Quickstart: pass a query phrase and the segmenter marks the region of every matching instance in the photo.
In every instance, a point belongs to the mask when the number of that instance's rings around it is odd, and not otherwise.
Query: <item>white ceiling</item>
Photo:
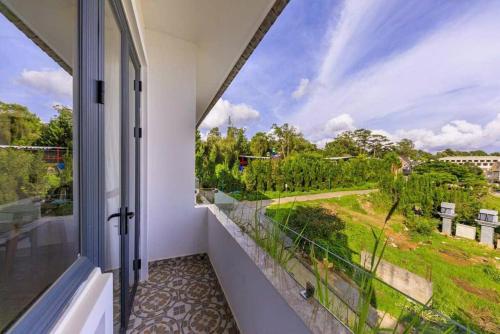
[[[201,117],[212,100],[274,3],[274,0],[142,0],[142,6],[144,23],[146,29],[156,30],[196,44],[199,50],[197,60],[197,122]]]
[[[70,67],[72,68],[77,35],[77,0],[41,0],[37,1],[27,0],[2,0],[16,16],[23,22],[42,40]]]

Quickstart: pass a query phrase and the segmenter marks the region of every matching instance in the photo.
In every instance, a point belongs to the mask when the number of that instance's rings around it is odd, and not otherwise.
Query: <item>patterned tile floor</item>
[[[206,255],[196,255],[159,261],[150,263],[149,272],[149,280],[139,284],[136,295],[129,323],[128,333],[239,333],[238,329],[212,267]]]

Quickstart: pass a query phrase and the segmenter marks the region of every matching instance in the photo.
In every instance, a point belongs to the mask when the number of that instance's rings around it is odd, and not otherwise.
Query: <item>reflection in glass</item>
[[[23,18],[23,24],[30,29],[36,15],[46,15],[45,22],[37,21],[36,34],[30,34],[30,39],[17,27],[20,22],[11,15],[9,19],[18,24],[11,23],[4,15],[0,14],[0,102],[0,332],[11,324],[78,258],[79,236],[78,222],[74,217],[73,194],[74,190],[73,171],[73,83],[72,70],[76,55],[76,1],[67,1],[64,6],[52,7],[46,3],[42,6],[36,2],[24,6],[14,1],[9,7]]]

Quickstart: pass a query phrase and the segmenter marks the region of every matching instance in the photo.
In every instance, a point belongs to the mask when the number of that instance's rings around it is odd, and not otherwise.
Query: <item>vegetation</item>
[[[216,187],[239,199],[256,200],[325,192],[341,189],[355,189],[380,188],[381,192],[379,200],[383,203],[392,203],[396,197],[400,199],[398,211],[406,217],[406,227],[417,233],[428,234],[434,227],[432,218],[436,217],[440,204],[444,201],[456,203],[457,222],[472,224],[488,191],[488,185],[481,169],[472,165],[457,165],[435,159],[448,154],[486,154],[478,151],[466,152],[456,152],[448,149],[435,155],[416,149],[411,140],[405,139],[393,144],[388,138],[365,129],[344,132],[320,149],[305,139],[294,127],[287,124],[280,126],[274,124],[268,134],[259,131],[248,142],[244,130],[229,126],[225,138],[216,127],[209,132],[206,141],[202,140],[199,131],[196,137],[196,175],[203,187]],[[414,161],[413,171],[409,176],[402,173],[402,157]],[[254,154],[268,159],[250,159],[242,169],[238,157],[245,154]],[[331,156],[352,156],[348,159],[328,160]]]
[[[64,158],[64,168],[45,161],[43,152],[18,149],[13,147],[0,149],[0,204],[10,203],[28,197],[34,197],[56,199],[62,191],[70,198],[72,194],[72,135],[73,117],[71,109],[59,105],[54,107],[57,113],[46,125],[39,118],[25,107],[17,104],[8,104],[0,102],[0,141],[1,145],[24,146],[56,146],[66,148]],[[71,210],[67,203],[51,204],[50,209],[42,208],[62,215]]]
[[[289,191],[285,192],[281,191],[265,191],[261,192],[257,191],[236,191],[229,193],[234,199],[241,200],[256,201],[270,199],[278,199],[285,196],[290,197],[305,195],[318,194],[331,192],[344,191],[364,190],[371,189],[375,189],[379,184],[372,182],[366,182],[368,183],[363,183],[356,186],[344,187],[333,188],[327,189],[314,189],[306,191]]]
[[[434,294],[432,302],[433,307],[461,323],[469,326],[477,332],[495,333],[500,331],[500,291],[497,252],[484,247],[473,241],[447,237],[438,233],[436,229],[439,221],[435,218],[425,218],[433,227],[427,235],[414,233],[405,226],[406,217],[397,209],[384,229],[384,222],[387,210],[386,202],[381,201],[382,193],[374,193],[364,196],[353,196],[268,207],[266,213],[278,221],[290,216],[288,225],[301,226],[308,226],[307,216],[301,221],[293,221],[294,213],[300,207],[308,207],[310,211],[321,207],[321,212],[329,214],[330,218],[324,217],[323,220],[342,221],[345,227],[339,231],[332,231],[326,239],[323,231],[313,235],[310,230],[304,229],[304,234],[332,252],[349,261],[360,264],[361,259],[360,255],[362,250],[373,250],[375,243],[372,230],[378,235],[383,231],[382,237],[388,242],[384,252],[384,259],[407,270],[432,280]],[[403,298],[379,283],[375,282],[375,296],[377,308],[398,317],[403,307],[416,307],[407,304]],[[500,207],[500,198],[489,195],[483,203],[488,203],[487,208]],[[346,270],[333,256],[327,259],[343,272],[353,275],[352,271]]]

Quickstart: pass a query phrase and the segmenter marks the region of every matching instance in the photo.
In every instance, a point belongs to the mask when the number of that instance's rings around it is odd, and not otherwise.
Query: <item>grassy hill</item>
[[[478,332],[500,333],[500,254],[498,250],[493,250],[483,246],[474,241],[443,236],[436,230],[425,236],[410,232],[405,228],[403,216],[395,214],[384,232],[389,242],[383,259],[433,281],[434,296],[432,303],[435,308],[464,324],[468,324]],[[371,227],[380,232],[386,212],[378,206],[379,200],[376,194],[363,196],[347,196],[339,198],[299,203],[294,205],[319,206],[328,209],[331,214],[343,220],[346,226],[342,233],[342,241],[347,244],[352,261],[359,263],[361,250],[370,249],[373,242]],[[389,290],[381,288],[376,292],[380,308],[393,314],[398,312],[399,302]],[[284,204],[279,207],[275,206],[267,208],[267,214],[279,221],[285,217],[293,204]],[[500,209],[500,198],[489,195],[482,202],[484,208]],[[331,235],[329,242],[333,248],[339,244],[339,235]],[[437,218],[434,225],[439,226]]]

